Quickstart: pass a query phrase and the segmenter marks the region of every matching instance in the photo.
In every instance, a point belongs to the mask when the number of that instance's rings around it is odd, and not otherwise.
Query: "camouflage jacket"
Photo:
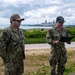
[[[63,49],[61,50],[66,50],[65,47],[65,46],[64,42],[59,43],[61,44],[56,44],[53,42],[58,40],[63,36],[64,37],[68,36],[67,30],[63,28],[60,30],[56,27],[55,27],[51,29],[50,29],[47,34],[46,36],[48,44],[52,45],[51,46],[51,49],[54,50]]]
[[[20,29],[17,31],[10,26],[10,27],[5,28],[1,33],[0,36],[0,55],[4,61],[9,61],[16,62],[16,61],[25,59],[24,48],[24,42],[25,38],[21,29]]]

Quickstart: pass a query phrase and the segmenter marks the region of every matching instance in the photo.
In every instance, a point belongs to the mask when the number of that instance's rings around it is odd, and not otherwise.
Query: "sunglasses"
[[[21,22],[23,20],[12,20],[14,21]]]
[[[61,23],[65,23],[63,22],[58,22]]]
[[[23,20],[16,20],[17,22],[21,22]]]

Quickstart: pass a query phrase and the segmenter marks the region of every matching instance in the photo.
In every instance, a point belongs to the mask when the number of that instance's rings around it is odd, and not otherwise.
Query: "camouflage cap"
[[[64,18],[62,16],[58,16],[56,19],[56,22],[62,22],[60,23],[65,22]]]
[[[22,18],[17,14],[13,14],[12,16],[11,14],[10,21],[17,20],[24,20],[24,18]]]

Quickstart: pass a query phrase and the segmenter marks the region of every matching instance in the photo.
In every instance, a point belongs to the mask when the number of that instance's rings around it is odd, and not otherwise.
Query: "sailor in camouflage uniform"
[[[63,75],[65,69],[65,65],[67,61],[67,52],[65,48],[64,42],[60,42],[59,39],[63,36],[64,37],[68,37],[68,35],[67,30],[62,27],[64,23],[65,22],[63,17],[62,16],[58,16],[56,19],[56,26],[49,30],[46,37],[47,39],[48,44],[52,45],[51,46],[51,54],[49,60],[51,68],[50,73],[50,75]],[[67,41],[68,44],[72,43],[70,42],[72,41]],[[57,66],[57,70],[56,72],[56,68]]]
[[[21,23],[24,19],[25,18],[19,18],[21,17],[17,14],[13,14],[12,16],[11,14],[10,21],[11,25],[3,30],[1,34],[0,35],[0,55],[2,58],[4,62],[5,70],[5,75],[22,75],[24,71],[24,65],[23,60],[25,59],[24,48],[24,42],[25,38],[22,31],[19,27]]]

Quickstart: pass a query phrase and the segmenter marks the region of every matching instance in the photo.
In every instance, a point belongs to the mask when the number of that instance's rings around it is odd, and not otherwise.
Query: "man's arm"
[[[47,39],[48,44],[52,45],[56,42],[53,41],[53,36],[52,29],[50,29],[47,34],[46,37],[46,41]]]
[[[24,35],[23,30],[21,30],[21,34],[23,37],[23,46],[22,44],[23,51],[23,55],[24,59],[26,59],[25,50],[25,41],[26,39]]]
[[[1,56],[4,61],[6,57],[6,50],[8,39],[8,35],[7,31],[3,30],[0,35],[0,56]]]

